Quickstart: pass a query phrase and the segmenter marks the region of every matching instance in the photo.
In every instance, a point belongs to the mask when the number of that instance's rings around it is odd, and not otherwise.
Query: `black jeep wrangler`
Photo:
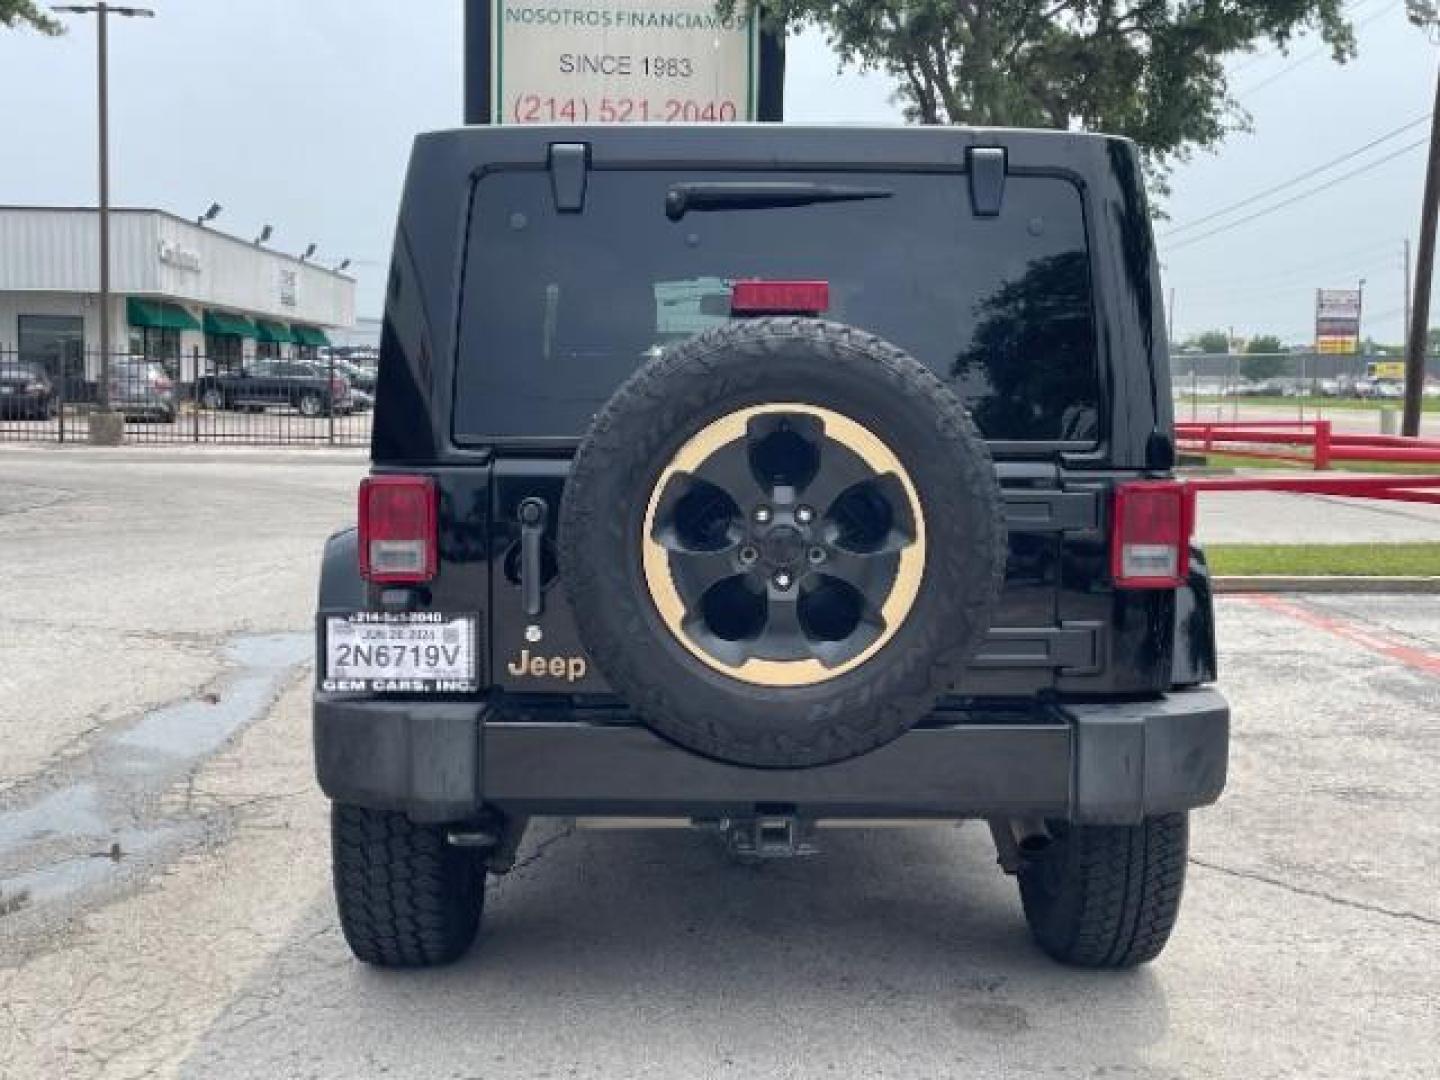
[[[1228,706],[1216,691],[1212,604],[1204,560],[1191,544],[1192,500],[1177,481],[1161,293],[1137,154],[1127,141],[1092,135],[1000,130],[711,126],[470,129],[421,136],[413,154],[390,273],[374,421],[372,474],[360,487],[358,525],[328,540],[320,583],[314,733],[319,784],[333,801],[334,881],[344,936],[359,959],[392,967],[444,963],[464,954],[476,934],[487,873],[504,873],[532,816],[623,819],[709,826],[751,858],[809,852],[827,822],[981,819],[988,824],[1040,947],[1068,964],[1124,968],[1156,957],[1175,923],[1186,866],[1187,811],[1217,799],[1227,774]]]

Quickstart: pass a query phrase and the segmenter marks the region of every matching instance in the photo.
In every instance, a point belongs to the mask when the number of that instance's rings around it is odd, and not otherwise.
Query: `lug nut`
[[[762,524],[766,524],[771,520],[772,514],[770,508],[763,506],[758,506],[753,513],[753,517],[756,522]]]
[[[743,565],[753,565],[758,559],[758,552],[755,547],[747,545],[741,548],[738,554],[739,560]]]
[[[801,524],[808,524],[814,519],[814,513],[813,509],[805,505],[801,505],[796,508],[794,515],[797,522]]]
[[[808,560],[811,564],[818,565],[826,561],[827,553],[823,548],[817,546],[810,548],[807,554]]]
[[[780,571],[774,575],[772,581],[776,588],[783,591],[789,589],[792,584],[792,577],[788,572]]]

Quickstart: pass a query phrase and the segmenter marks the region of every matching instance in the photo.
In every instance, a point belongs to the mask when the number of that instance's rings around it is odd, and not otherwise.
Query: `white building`
[[[111,214],[111,305],[108,313],[112,350],[164,361],[186,382],[194,378],[195,362],[227,370],[258,356],[304,356],[329,343],[327,332],[354,325],[355,279],[159,210],[118,209]],[[53,374],[94,381],[98,375],[100,329],[98,212],[92,208],[0,207],[0,353],[45,366]]]

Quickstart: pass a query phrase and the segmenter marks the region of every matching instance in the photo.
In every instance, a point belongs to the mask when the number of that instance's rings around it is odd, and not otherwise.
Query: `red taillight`
[[[339,376],[332,376],[331,383],[332,394],[339,396],[343,396],[349,393],[349,385],[343,377]]]
[[[736,315],[817,315],[829,310],[829,283],[825,281],[780,281],[750,280],[733,282],[731,293],[731,314]]]
[[[1174,589],[1185,583],[1189,568],[1189,547],[1194,518],[1194,495],[1185,485],[1172,481],[1142,481],[1119,486],[1115,491],[1112,530],[1112,571],[1116,587],[1130,589]]]
[[[362,479],[359,495],[359,534],[361,573],[365,579],[379,583],[415,583],[427,581],[435,576],[437,565],[436,487],[429,477],[384,475]]]

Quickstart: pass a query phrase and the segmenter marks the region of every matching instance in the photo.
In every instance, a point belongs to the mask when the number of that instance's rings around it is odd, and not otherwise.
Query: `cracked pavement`
[[[492,882],[480,943],[459,965],[430,973],[379,973],[350,960],[330,906],[326,803],[311,781],[305,665],[288,667],[252,717],[127,806],[135,819],[182,829],[153,859],[108,859],[104,841],[87,842],[96,874],[109,884],[0,915],[0,1078],[135,1078],[798,1077],[1087,1076],[1114,1078],[1433,1077],[1440,1023],[1440,817],[1440,677],[1404,656],[1440,654],[1440,607],[1431,596],[1288,599],[1309,617],[1239,596],[1221,600],[1222,684],[1236,708],[1230,789],[1217,807],[1195,814],[1190,876],[1178,931],[1162,959],[1140,972],[1089,974],[1058,969],[1029,944],[1013,883],[998,872],[984,826],[827,832],[815,858],[753,866],[730,861],[714,837],[681,831],[595,832],[547,821],[531,830],[512,875]],[[267,463],[0,452],[0,500],[29,489],[26,511],[0,515],[0,556],[28,569],[10,578],[0,641],[0,819],[74,780],[101,781],[117,740],[160,707],[230,697],[243,668],[225,649],[237,636],[306,633],[320,539],[348,516],[360,465]],[[1363,635],[1411,650],[1368,651]]]

